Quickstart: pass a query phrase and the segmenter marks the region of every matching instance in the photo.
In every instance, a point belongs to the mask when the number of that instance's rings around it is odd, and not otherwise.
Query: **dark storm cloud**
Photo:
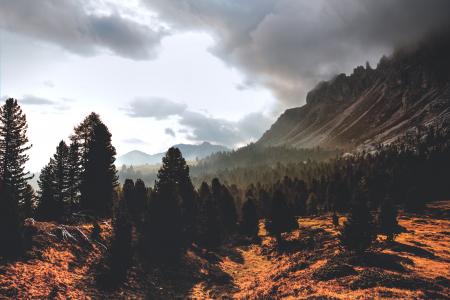
[[[154,118],[159,120],[168,118],[169,116],[178,115],[182,114],[186,109],[188,107],[184,104],[172,101],[167,99],[161,98],[139,98],[132,101],[129,105],[129,107],[124,109],[129,117],[147,117]]]
[[[165,134],[170,136],[175,137],[176,135],[174,130],[170,128],[165,128]]]
[[[153,57],[161,39],[167,33],[163,30],[155,30],[124,17],[116,12],[106,15],[94,14],[85,10],[89,1],[77,0],[70,1],[56,0],[42,0],[38,1],[20,0],[0,0],[0,27],[9,31],[39,39],[56,44],[72,52],[83,55],[93,55],[100,49],[106,49],[118,55],[134,59],[147,59]]]
[[[162,19],[170,22],[174,30],[198,29],[210,31],[216,37],[216,46],[212,51],[227,62],[241,68],[252,80],[270,87],[286,105],[298,105],[304,102],[305,93],[320,80],[327,79],[339,72],[349,72],[354,67],[367,61],[376,62],[381,55],[390,52],[395,47],[415,42],[431,32],[450,27],[450,1],[444,0],[375,0],[343,0],[339,1],[327,0],[249,0],[245,1],[231,0],[144,0],[149,6],[157,11]]]

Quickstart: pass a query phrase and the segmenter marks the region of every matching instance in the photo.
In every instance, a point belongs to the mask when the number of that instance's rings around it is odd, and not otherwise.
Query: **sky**
[[[47,162],[61,139],[67,140],[76,125],[91,111],[97,112],[111,131],[114,145],[119,155],[135,149],[150,153],[162,152],[173,144],[209,142],[235,148],[257,140],[285,109],[303,105],[307,94],[319,81],[332,79],[337,73],[349,73],[358,65],[369,63],[375,66],[381,55],[390,53],[397,47],[412,44],[429,34],[449,27],[450,1],[442,0],[340,0],[127,0],[0,0],[0,98],[16,97],[27,116],[29,141],[33,144],[28,169],[36,172]]]

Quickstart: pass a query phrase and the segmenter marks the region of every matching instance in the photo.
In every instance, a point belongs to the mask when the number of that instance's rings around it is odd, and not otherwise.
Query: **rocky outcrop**
[[[273,146],[286,145],[296,147],[335,147],[351,149],[360,146],[366,146],[371,144],[387,142],[409,131],[433,124],[439,124],[450,119],[450,34],[425,41],[413,47],[398,50],[390,57],[383,57],[374,69],[368,65],[356,67],[351,75],[340,74],[330,81],[319,83],[307,96],[305,106],[286,110],[257,143],[263,146]]]

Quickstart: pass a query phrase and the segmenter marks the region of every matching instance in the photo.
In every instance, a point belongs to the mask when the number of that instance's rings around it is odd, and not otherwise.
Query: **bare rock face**
[[[286,110],[257,143],[263,146],[279,146],[283,145],[301,148],[317,147],[353,149],[357,147],[387,142],[410,131],[430,125],[439,124],[450,120],[450,33],[431,38],[413,47],[398,50],[389,58],[383,56],[375,70],[368,65],[356,67],[351,75],[340,74],[330,81],[319,83],[307,96],[305,106]]]

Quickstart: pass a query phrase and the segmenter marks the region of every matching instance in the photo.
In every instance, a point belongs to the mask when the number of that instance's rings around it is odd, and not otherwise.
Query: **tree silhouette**
[[[277,189],[274,193],[272,202],[272,206],[270,215],[266,226],[269,232],[274,235],[277,241],[279,248],[283,248],[283,244],[282,233],[289,232],[299,227],[296,219],[292,211],[288,206],[284,195],[281,190]]]
[[[199,245],[208,249],[212,249],[218,247],[222,240],[222,232],[220,224],[220,218],[217,207],[207,183],[203,182],[199,190],[200,207],[199,208],[198,215],[196,240]]]
[[[87,139],[86,149],[84,151],[85,155],[82,161],[84,166],[82,173],[80,186],[81,194],[81,208],[89,210],[98,216],[105,216],[110,215],[112,207],[112,202],[114,189],[117,185],[116,169],[114,165],[116,151],[111,142],[111,135],[108,129],[100,120],[97,115],[92,114],[85,120],[89,125],[91,129]],[[82,133],[84,138],[85,131],[83,129]]]
[[[22,233],[19,215],[18,201],[14,197],[15,194],[10,187],[5,184],[0,177],[0,257],[9,258],[15,258],[21,253],[22,247]]]
[[[137,179],[135,184],[134,187],[134,196],[129,203],[128,207],[131,215],[135,223],[136,222],[141,222],[142,214],[146,206],[147,202],[147,188],[144,183],[141,179]]]
[[[110,285],[114,285],[124,280],[126,276],[126,273],[131,262],[132,256],[132,225],[127,205],[133,196],[134,188],[134,184],[132,180],[126,180],[122,190],[118,206],[114,213],[113,224],[113,237],[110,250],[108,263],[110,269],[108,273]]]
[[[241,227],[241,232],[246,235],[250,237],[255,238],[258,236],[259,228],[259,220],[257,210],[257,208],[252,198],[247,198],[246,202],[243,204],[242,209],[242,220],[240,225]]]
[[[355,251],[359,253],[364,252],[371,245],[375,238],[375,233],[371,214],[362,198],[356,197],[346,220],[340,234],[340,239],[341,243],[346,249]]]
[[[67,162],[67,196],[70,207],[73,209],[77,208],[80,198],[80,182],[81,170],[80,147],[77,141],[75,140],[70,144],[68,153]]]
[[[65,142],[61,141],[57,147],[56,152],[53,158],[53,164],[52,166],[54,174],[55,186],[55,196],[59,206],[63,211],[68,201],[68,188],[69,190],[68,181],[68,159],[69,149]]]
[[[42,168],[39,178],[38,183],[39,188],[38,195],[38,205],[36,214],[39,219],[44,220],[59,220],[62,215],[63,211],[62,203],[58,201],[57,195],[58,193],[55,182],[56,182],[54,169],[55,163],[53,158],[51,158],[48,164]]]
[[[378,215],[378,227],[379,233],[386,235],[389,242],[393,241],[396,234],[399,233],[399,227],[397,219],[397,210],[395,206],[392,202],[391,198],[387,197],[383,202],[380,207]]]
[[[189,185],[192,185],[189,176],[189,169],[178,148],[170,148],[162,159],[163,163],[158,172],[157,179],[155,183],[154,192],[149,207],[149,212],[146,219],[145,237],[145,244],[149,250],[151,258],[155,261],[175,262],[181,255],[192,240],[195,228],[195,213],[194,208],[195,202],[195,195],[188,193]]]
[[[30,173],[24,171],[25,165],[29,158],[25,151],[30,149],[32,145],[28,145],[27,128],[28,127],[25,115],[15,99],[9,98],[0,109],[0,178],[3,178],[4,184],[9,187],[11,193],[13,193],[13,198],[19,203],[23,203],[27,186],[27,180],[31,179]]]
[[[23,219],[28,218],[34,217],[35,208],[36,204],[36,197],[35,192],[33,188],[30,184],[27,184],[27,187],[24,194],[24,202],[21,208],[22,217]]]
[[[214,178],[211,183],[211,187],[213,200],[218,209],[219,217],[218,221],[223,228],[223,232],[227,234],[233,233],[236,228],[237,218],[237,214],[235,205],[234,200],[229,190],[225,186],[221,184],[218,178]]]

